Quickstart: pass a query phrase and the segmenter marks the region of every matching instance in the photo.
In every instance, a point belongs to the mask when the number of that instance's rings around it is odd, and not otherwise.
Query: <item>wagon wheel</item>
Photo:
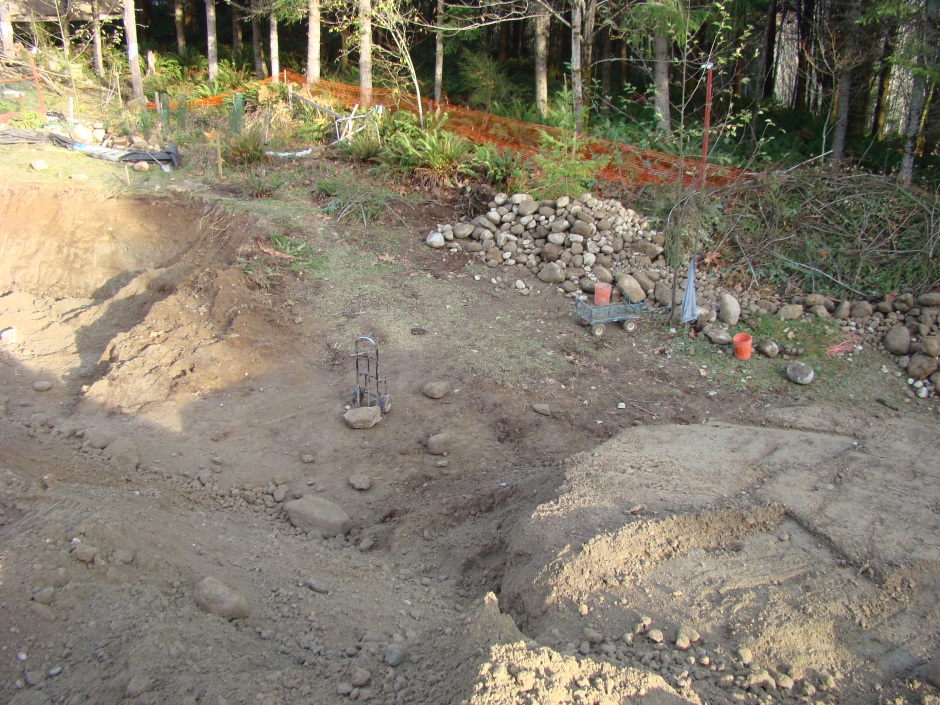
[[[599,338],[603,336],[606,327],[602,324],[595,324],[592,329],[592,336]]]
[[[625,332],[630,333],[634,333],[638,328],[638,321],[634,319],[628,319],[623,322],[623,328]]]

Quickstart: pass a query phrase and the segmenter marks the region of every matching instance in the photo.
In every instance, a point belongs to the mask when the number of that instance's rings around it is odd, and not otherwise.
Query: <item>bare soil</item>
[[[940,703],[940,459],[935,406],[903,397],[887,358],[866,349],[851,365],[832,361],[806,389],[787,383],[779,360],[734,361],[649,317],[633,338],[619,331],[595,341],[572,317],[572,303],[548,287],[522,297],[512,287],[515,277],[422,247],[428,225],[454,217],[450,205],[423,205],[380,229],[337,224],[309,206],[276,216],[212,194],[168,193],[165,174],[142,183],[149,195],[120,196],[104,183],[66,186],[57,177],[0,187],[0,373],[4,399],[0,421],[0,702],[203,704],[386,703]],[[369,331],[376,336],[394,407],[374,429],[350,430],[341,419],[353,388],[353,341]],[[293,528],[276,497],[314,494],[342,505],[355,526],[348,536],[324,540]],[[203,611],[194,603],[194,587],[207,576],[220,580],[248,601],[249,616],[231,621]],[[314,245],[323,261],[300,274],[270,255],[269,233],[275,227]],[[428,454],[426,439],[444,431],[452,439],[446,457]],[[423,384],[445,380],[452,391],[437,401],[421,394]],[[365,492],[349,485],[356,473],[372,478]]]

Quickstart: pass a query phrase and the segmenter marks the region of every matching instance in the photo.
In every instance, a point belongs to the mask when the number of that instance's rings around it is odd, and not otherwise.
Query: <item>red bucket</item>
[[[748,334],[744,333],[740,333],[733,336],[734,353],[734,357],[739,360],[747,360],[751,357],[752,349],[752,337]]]
[[[594,301],[595,305],[608,305],[610,302],[612,290],[612,284],[608,283],[597,282],[595,285],[594,296]]]

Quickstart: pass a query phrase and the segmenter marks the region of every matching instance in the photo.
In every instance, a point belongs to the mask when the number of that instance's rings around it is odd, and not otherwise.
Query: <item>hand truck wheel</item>
[[[605,327],[604,324],[595,324],[592,329],[592,335],[598,338],[602,337],[605,331]]]
[[[634,333],[638,328],[638,321],[634,319],[628,319],[623,322],[623,328],[625,332],[630,333]]]

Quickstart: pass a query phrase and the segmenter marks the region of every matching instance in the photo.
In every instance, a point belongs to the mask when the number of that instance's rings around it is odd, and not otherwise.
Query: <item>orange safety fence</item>
[[[583,153],[593,157],[607,157],[607,164],[596,174],[601,180],[628,185],[644,185],[654,183],[674,183],[681,170],[683,185],[692,186],[701,182],[701,162],[693,159],[681,160],[676,156],[639,148],[620,142],[591,137],[584,140]],[[477,143],[487,143],[529,157],[534,156],[544,151],[541,145],[543,133],[559,138],[571,134],[559,128],[535,124],[422,98],[421,105],[425,114],[439,110],[449,116],[443,128]],[[349,109],[360,103],[360,87],[323,80],[308,87],[305,76],[287,70],[278,74],[284,82],[301,86],[314,98],[322,96]],[[374,87],[371,102],[388,106],[390,110],[404,110],[417,113],[418,103],[415,95]],[[740,169],[706,163],[705,176],[708,187],[726,185],[754,174]],[[221,106],[224,99],[236,91],[229,91],[221,94],[188,102],[191,107]],[[270,77],[258,83],[271,82]]]

